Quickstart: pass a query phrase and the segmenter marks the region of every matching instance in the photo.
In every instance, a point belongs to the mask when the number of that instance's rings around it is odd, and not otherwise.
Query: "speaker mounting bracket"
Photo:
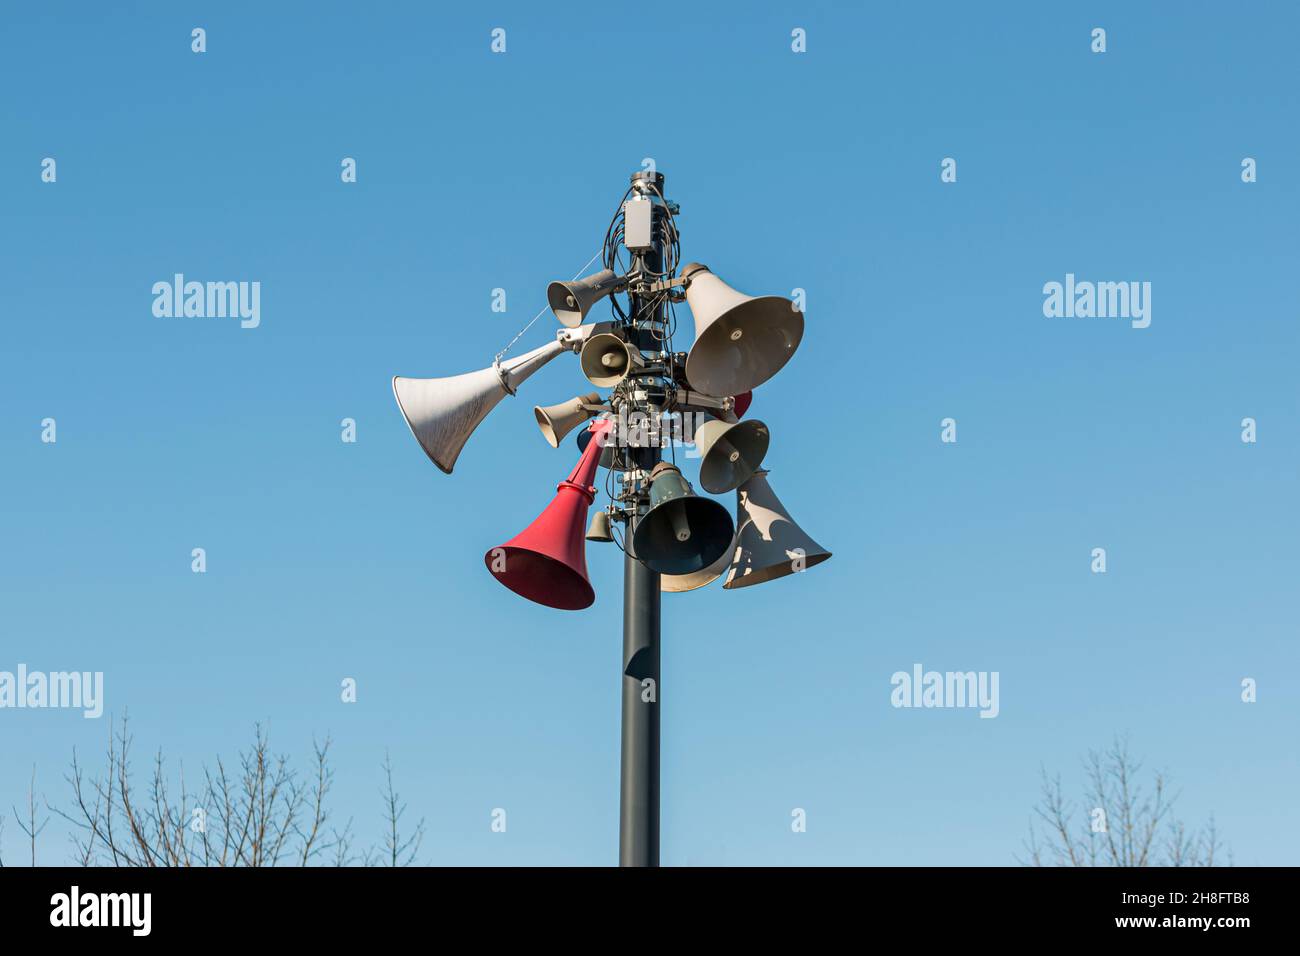
[[[709,412],[715,415],[731,413],[734,408],[734,397],[716,397],[685,389],[675,389],[672,398],[671,408],[678,410],[700,410]]]
[[[643,280],[638,282],[633,291],[643,294],[656,294],[682,288],[686,285],[687,280],[679,276],[667,279],[659,279],[647,282]],[[682,297],[677,297],[674,301],[682,301]]]
[[[502,387],[509,396],[516,396],[517,392],[515,388],[510,384],[509,378],[501,364],[499,355],[494,359],[492,367],[496,374]]]

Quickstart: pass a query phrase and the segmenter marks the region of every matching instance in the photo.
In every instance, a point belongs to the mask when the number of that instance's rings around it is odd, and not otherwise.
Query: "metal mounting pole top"
[[[665,179],[663,174],[656,171],[639,170],[630,176],[630,181],[633,186],[642,185],[648,188],[652,185],[662,193],[664,185]]]

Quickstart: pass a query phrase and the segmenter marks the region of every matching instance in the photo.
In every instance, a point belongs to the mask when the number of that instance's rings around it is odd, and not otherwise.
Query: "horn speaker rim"
[[[392,385],[394,396],[404,420],[409,430],[419,446],[429,459],[439,470],[448,475],[452,474],[455,463],[459,455],[459,451],[451,457],[450,465],[444,465],[426,445],[419,435],[408,411],[402,400],[402,396],[398,386],[398,382],[405,379],[415,381],[415,379],[403,376],[393,376]]]
[[[589,580],[564,561],[537,550],[502,544],[508,571],[501,573],[492,572],[496,580],[518,595],[538,604],[560,610],[581,610],[591,606],[595,599],[594,589]],[[493,558],[490,550],[486,561],[490,571]]]
[[[702,570],[679,575],[660,574],[661,591],[665,593],[686,593],[710,585],[723,576],[734,559],[734,554],[737,543],[734,534],[731,544],[713,564]]]
[[[769,582],[784,577],[792,576],[795,572],[786,568],[783,563],[778,562],[758,571],[754,571],[740,576],[734,576],[724,584],[724,589],[731,590]],[[804,564],[804,572],[831,558],[834,553],[827,551],[819,552],[805,555]]]

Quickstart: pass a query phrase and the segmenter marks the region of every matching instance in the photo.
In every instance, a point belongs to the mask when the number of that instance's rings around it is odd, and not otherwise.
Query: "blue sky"
[[[1214,815],[1239,864],[1295,864],[1300,857],[1296,613],[1300,404],[1297,399],[1295,10],[1275,3],[1244,13],[1220,4],[965,5],[663,4],[653,8],[588,4],[400,4],[28,5],[5,14],[0,162],[0,462],[0,670],[103,670],[109,713],[131,712],[141,768],[157,747],[191,771],[246,744],[261,720],[276,747],[306,759],[313,734],[335,738],[336,816],[378,842],[380,765],[387,749],[411,813],[429,821],[423,860],[453,864],[608,864],[616,862],[621,564],[617,551],[588,549],[596,605],[576,614],[529,605],[489,578],[481,556],[532,520],[574,461],[541,440],[530,409],[586,390],[575,361],[555,361],[487,419],[448,478],[424,459],[392,401],[391,375],[440,376],[480,368],[543,306],[546,282],[571,276],[596,250],[629,174],[651,156],[682,209],[683,252],[750,294],[807,291],[807,333],[792,363],[756,394],[751,414],[771,426],[770,481],[799,522],[836,556],[809,573],[753,588],[664,596],[662,860],[667,864],[1013,864],[1045,766],[1080,784],[1079,759],[1117,734],[1174,778],[1189,822]],[[35,765],[39,792],[65,807],[70,753],[99,756],[110,726],[74,711],[0,710],[0,801],[7,861],[22,852],[13,814]],[[928,669],[999,671],[1001,715],[890,707],[890,675],[920,662]],[[194,279],[260,281],[262,323],[154,317],[150,287],[179,271]],[[1152,283],[1152,323],[1044,317],[1042,285],[1065,278]],[[42,840],[42,861],[66,862],[65,828],[55,818]],[[515,347],[532,348],[554,334],[548,314]],[[340,183],[341,158],[357,159],[358,183]],[[342,678],[358,680],[358,703],[339,702]],[[208,53],[190,52],[192,27],[207,28]],[[1092,548],[1107,548],[1107,574],[1090,573]],[[206,548],[208,573],[190,573],[192,548]],[[492,28],[507,30],[507,53],[489,52]],[[944,157],[958,160],[957,183],[939,182]],[[1239,700],[1244,677],[1258,680],[1258,703]],[[508,810],[506,834],[489,830],[492,808]],[[57,419],[58,443],[40,442],[43,418]],[[807,833],[790,832],[793,807],[808,811]],[[342,418],[357,420],[358,442],[340,442]],[[1241,182],[1242,158],[1257,159],[1258,182]],[[940,443],[943,418],[957,420],[957,443]],[[1107,29],[1107,53],[1089,52],[1096,26]],[[57,183],[40,182],[45,156],[57,159]],[[1240,441],[1245,416],[1258,421],[1258,442]],[[790,51],[793,28],[807,30],[807,53]],[[495,287],[507,289],[508,312],[490,311]]]

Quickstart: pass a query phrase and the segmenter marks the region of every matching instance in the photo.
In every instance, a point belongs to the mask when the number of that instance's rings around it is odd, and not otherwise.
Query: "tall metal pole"
[[[620,866],[649,867],[659,865],[660,792],[660,716],[658,703],[660,667],[660,576],[632,556],[630,545],[625,560],[624,632],[623,639],[621,791],[620,808]]]
[[[620,866],[656,868],[659,864],[660,811],[660,576],[636,559],[631,550],[634,529],[648,505],[647,484],[643,476],[633,515],[626,524],[624,573],[625,577],[623,646],[620,817]],[[654,210],[653,248],[640,256],[644,265],[653,272],[663,271],[663,232],[657,219],[665,213],[657,205]],[[626,450],[636,469],[646,476],[662,456],[659,446]],[[633,182],[650,181],[663,193],[663,175],[643,172],[633,175]],[[641,295],[632,296],[632,316],[641,316],[647,304]],[[653,309],[653,321],[666,325],[663,304]],[[639,410],[653,415],[657,410],[638,402]]]

